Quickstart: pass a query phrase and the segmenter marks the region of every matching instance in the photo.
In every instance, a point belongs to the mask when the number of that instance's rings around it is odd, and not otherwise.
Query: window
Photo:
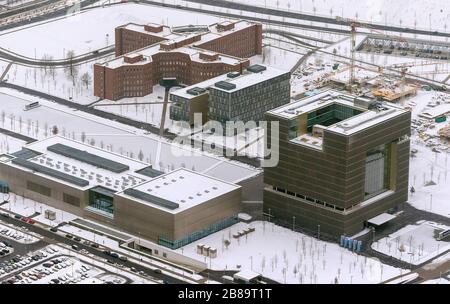
[[[365,198],[367,199],[388,190],[390,181],[390,145],[382,145],[367,152],[366,162],[365,169]]]
[[[40,194],[50,197],[51,195],[51,189],[43,185],[38,184],[30,181],[27,181],[27,189]]]
[[[74,206],[80,207],[80,199],[77,197],[70,195],[66,193],[63,193],[63,201]]]

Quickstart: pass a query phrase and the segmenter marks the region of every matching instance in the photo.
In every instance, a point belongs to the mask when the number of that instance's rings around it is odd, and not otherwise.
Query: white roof
[[[235,78],[229,78],[227,73],[221,75],[204,81],[175,91],[170,93],[172,95],[179,96],[188,99],[190,99],[198,96],[192,95],[187,93],[188,90],[193,88],[198,87],[206,89],[212,87],[215,89],[230,93],[261,82],[278,76],[287,73],[287,71],[280,70],[266,65],[267,70],[260,73],[245,72],[241,75]],[[220,81],[224,81],[236,84],[236,89],[230,90],[224,90],[213,85]]]
[[[224,91],[222,92],[230,93],[235,92],[262,82],[279,76],[290,72],[288,71],[282,70],[269,66],[265,66],[266,68],[265,70],[257,73],[250,72],[248,71],[235,78],[228,78],[224,81],[237,85],[235,89],[227,90],[214,86],[213,87],[214,89]]]
[[[244,269],[246,270],[241,270],[241,271],[233,275],[234,278],[239,279],[246,281],[249,281],[258,277],[262,275],[261,274],[254,272],[250,270],[248,270]]]
[[[395,216],[387,213],[383,213],[373,218],[368,220],[368,223],[378,226],[379,226],[397,217]]]
[[[384,110],[368,110],[359,106],[354,103],[355,96],[332,90],[328,90],[317,94],[282,106],[267,112],[270,114],[288,119],[292,119],[297,117],[302,114],[312,112],[324,107],[338,103],[364,112],[325,128],[326,130],[344,134],[352,134],[407,112],[407,110],[391,103],[382,103]]]
[[[141,202],[161,209],[167,212],[177,213],[206,202],[212,199],[240,188],[240,186],[233,184],[214,178],[184,168],[180,168],[176,170],[153,179],[134,188],[134,189],[178,204],[179,208],[172,210],[164,208],[146,201]],[[118,194],[127,197],[129,196],[122,192]],[[141,200],[132,197],[133,200]]]
[[[122,191],[123,189],[137,185],[150,179],[150,178],[134,172],[147,167],[150,165],[117,154],[59,136],[54,136],[46,139],[25,145],[24,147],[43,154],[27,160],[29,161],[66,174],[89,181],[89,185],[85,187],[78,187],[83,189],[97,186],[101,186],[116,191]],[[106,169],[102,169],[84,162],[82,162],[50,151],[46,148],[55,144],[62,144],[80,150],[129,166],[129,170],[119,173],[115,173]],[[61,183],[67,183],[59,179],[42,174],[46,178],[55,180]],[[25,170],[30,170],[12,163],[8,163],[12,166]],[[70,184],[71,188],[77,186]],[[92,179],[88,178],[92,175]],[[35,173],[40,175],[42,173]]]

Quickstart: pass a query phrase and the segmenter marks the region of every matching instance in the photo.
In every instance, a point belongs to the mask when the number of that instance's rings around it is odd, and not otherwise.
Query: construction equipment
[[[358,22],[360,21],[347,18],[343,18],[339,16],[336,16],[336,20],[340,22],[344,22],[348,24],[351,29],[350,34],[351,32],[350,44],[351,42],[350,52],[351,50],[351,61],[349,73],[349,79],[348,88],[351,94],[355,77],[355,73],[354,71],[355,67],[356,45],[356,31],[357,27],[362,27],[368,29],[372,32],[382,35],[382,36],[397,40],[406,42],[406,40],[401,37],[386,34],[377,30],[373,29],[370,25]]]

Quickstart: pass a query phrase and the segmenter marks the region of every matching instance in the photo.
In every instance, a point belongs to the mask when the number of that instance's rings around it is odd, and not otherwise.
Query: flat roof
[[[262,275],[253,271],[244,269],[238,272],[233,275],[234,278],[239,279],[246,281],[248,281],[252,280],[261,276]]]
[[[33,171],[37,174],[41,174],[47,177],[53,178],[60,182],[69,184],[84,189],[97,186],[101,186],[112,190],[118,192],[130,187],[137,185],[150,179],[149,177],[138,173],[136,171],[146,168],[148,164],[141,162],[104,150],[59,136],[54,136],[46,139],[25,145],[24,148],[37,152],[36,156],[30,158],[26,160],[29,163],[20,162],[19,158],[10,162],[10,165]],[[96,156],[96,159],[103,159],[109,161],[105,163],[116,163],[121,165],[121,169],[128,168],[124,171],[120,170],[116,172],[103,168],[97,163],[90,163],[81,158],[71,154],[67,156],[54,151],[48,147],[59,147],[64,146],[64,149],[70,148],[74,151],[80,151]],[[80,179],[89,183],[73,182]]]
[[[239,30],[255,25],[257,23],[250,22],[246,20],[241,20],[237,21],[229,22],[234,24],[234,28],[226,31],[218,31],[216,27],[217,23],[208,26],[209,31],[207,32],[203,31],[182,33],[173,32],[171,27],[163,26],[163,31],[158,33],[149,32],[145,30],[145,25],[129,23],[121,27],[138,32],[144,33],[149,35],[158,36],[166,39],[166,40],[123,55],[102,63],[109,68],[117,68],[121,66],[134,65],[141,65],[152,61],[151,56],[159,52],[181,52],[191,56],[191,60],[200,62],[204,62],[206,61],[200,58],[199,53],[207,51],[200,48],[194,48],[202,44],[227,35]],[[200,41],[172,50],[160,50],[160,43],[166,43],[170,44],[177,41],[187,39],[200,34]],[[222,54],[219,54],[219,58],[214,62],[223,62],[229,64],[235,64],[239,63],[244,59]],[[123,57],[126,55],[129,57],[138,55],[142,54],[144,60],[134,63],[125,63]],[[160,26],[157,24],[150,24],[153,26]]]
[[[290,72],[269,66],[255,65],[249,67],[240,75],[236,77],[230,78],[226,76],[219,81],[216,81],[219,83],[223,81],[235,87],[233,88],[227,88],[220,86],[215,85],[210,88],[229,93],[235,92],[254,85],[264,81],[266,81]]]
[[[241,58],[235,57],[223,54],[219,54],[218,58],[215,60],[207,60],[200,58],[200,53],[204,53],[203,49],[196,48],[188,46],[179,47],[172,50],[161,50],[160,45],[162,43],[157,43],[138,50],[125,54],[104,62],[100,64],[106,67],[114,69],[123,66],[143,65],[152,62],[152,56],[158,53],[182,53],[188,55],[192,61],[201,62],[215,63],[221,62],[232,65],[236,65],[242,62],[248,60]],[[135,63],[131,63],[125,62],[124,57],[136,56],[134,55],[142,55],[144,59]]]
[[[260,73],[245,72],[237,76],[233,77],[229,77],[227,73],[221,75],[204,81],[175,91],[170,93],[170,95],[178,96],[186,99],[190,99],[195,97],[199,95],[193,95],[188,93],[188,91],[195,88],[208,89],[211,87],[215,89],[230,93],[258,83],[278,76],[290,72],[285,71],[265,65],[266,69]],[[236,86],[234,89],[223,89],[216,86],[215,84],[221,82],[230,83]]]
[[[383,213],[381,214],[368,220],[367,222],[374,225],[379,226],[383,224],[396,218],[396,216],[387,213]]]
[[[111,160],[88,152],[84,150],[77,149],[60,143],[58,143],[47,147],[47,150],[79,161],[102,168],[115,173],[120,173],[129,170],[130,168],[129,166],[116,161]]]
[[[145,30],[145,25],[141,24],[131,23],[129,23],[120,27],[134,31],[154,36],[165,37],[169,35],[173,34],[170,27],[167,26],[154,23],[147,23],[146,25],[152,26],[153,27],[157,27],[162,26],[163,30],[160,32],[156,33],[148,31]]]
[[[177,213],[206,202],[212,199],[240,188],[240,186],[230,183],[196,172],[184,168],[180,168],[171,172],[158,177],[135,187],[131,190],[126,190],[116,195],[130,197],[148,205],[173,213]]]
[[[266,112],[271,115],[287,119],[293,119],[302,114],[309,113],[333,104],[339,104],[359,110],[364,112],[359,114],[325,128],[324,129],[332,132],[344,134],[352,134],[397,116],[404,114],[407,110],[391,103],[380,102],[378,107],[369,110],[355,103],[358,99],[365,102],[376,101],[365,98],[361,98],[356,96],[333,90],[327,90],[316,94],[287,104]]]

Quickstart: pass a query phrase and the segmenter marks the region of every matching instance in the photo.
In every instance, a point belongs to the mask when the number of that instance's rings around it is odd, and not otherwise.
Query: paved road
[[[33,17],[28,20],[24,20],[19,22],[16,22],[5,25],[0,26],[0,31],[5,31],[3,30],[11,29],[22,26],[30,25],[30,23],[40,22],[45,21],[49,19],[63,16],[68,13],[69,7],[61,7],[61,8],[49,13]],[[30,9],[29,7],[24,8],[22,12],[29,11],[53,3],[60,2],[57,0],[50,0],[48,1],[43,1],[46,3],[38,4],[37,3],[36,7]],[[80,5],[80,9],[86,8],[88,6],[93,4],[99,0],[81,0]],[[0,18],[5,18],[1,15],[0,13]]]
[[[9,8],[9,9],[5,11],[0,13],[0,19],[12,16],[21,13],[35,9],[49,4],[57,2],[61,0],[46,0],[42,1],[35,1],[18,6]]]
[[[104,48],[91,52],[79,55],[71,59],[47,60],[43,60],[27,57],[7,51],[1,48],[0,49],[0,58],[11,61],[15,63],[22,64],[30,66],[50,66],[59,67],[64,66],[75,65],[95,59],[104,57],[109,55],[114,54],[114,46],[110,46],[105,48]]]

